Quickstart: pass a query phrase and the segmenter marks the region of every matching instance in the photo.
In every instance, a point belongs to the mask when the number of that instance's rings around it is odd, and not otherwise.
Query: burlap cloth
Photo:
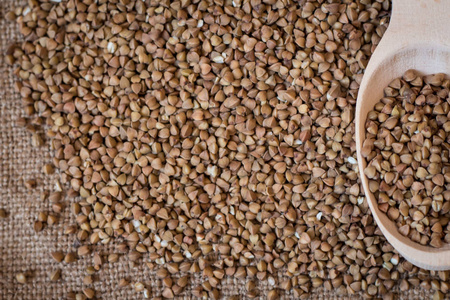
[[[83,258],[72,264],[56,263],[50,256],[51,251],[75,251],[74,237],[63,234],[64,227],[75,223],[74,216],[66,209],[58,224],[37,234],[33,231],[33,224],[39,211],[51,211],[49,202],[40,200],[40,193],[45,190],[53,191],[58,175],[44,176],[41,170],[44,164],[51,162],[51,153],[48,140],[43,148],[33,148],[30,143],[31,135],[23,128],[16,126],[16,121],[23,113],[20,95],[14,92],[14,79],[13,68],[6,65],[3,55],[10,44],[20,39],[18,28],[14,23],[6,21],[4,16],[14,6],[20,6],[26,2],[22,0],[0,0],[0,96],[0,208],[4,208],[10,215],[5,219],[0,219],[0,299],[65,299],[69,292],[79,292],[86,287],[82,282],[83,277],[87,275],[85,268],[92,265],[92,257]],[[128,278],[133,282],[140,281],[146,284],[151,291],[151,298],[161,297],[162,283],[148,268],[142,261],[134,266],[123,257],[117,263],[104,265],[94,276],[96,280],[92,287],[96,290],[96,297],[104,299],[143,299],[143,293],[137,293],[132,286],[120,289],[116,286],[121,278]],[[244,280],[229,279],[222,282],[221,289],[224,298],[234,295],[238,295],[245,299]],[[312,299],[359,299],[360,296],[339,295],[334,291],[319,289],[310,294]],[[400,299],[431,299],[432,292],[419,288],[398,294]],[[180,299],[190,299],[192,289],[203,281],[200,275],[192,278],[191,283],[185,290]],[[57,267],[62,270],[61,280],[55,282],[50,281],[49,276]],[[24,186],[24,181],[36,178],[38,185],[35,190],[27,190]],[[257,282],[263,300],[270,288],[267,282]],[[27,284],[20,284],[15,280],[15,275],[22,272],[28,275]],[[115,248],[97,247],[96,251],[107,254]],[[294,297],[289,293],[280,297],[290,299]]]

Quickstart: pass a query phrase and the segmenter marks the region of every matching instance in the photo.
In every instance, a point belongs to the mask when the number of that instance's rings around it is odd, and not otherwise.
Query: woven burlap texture
[[[20,36],[17,25],[4,19],[5,14],[13,8],[23,5],[26,1],[8,0],[0,0],[0,45],[1,49],[0,64],[0,208],[4,208],[8,213],[8,217],[0,221],[0,299],[65,299],[70,292],[78,292],[87,287],[82,284],[83,277],[87,275],[86,268],[92,264],[92,257],[83,258],[72,264],[56,263],[49,254],[54,251],[76,251],[75,238],[63,234],[64,228],[75,223],[74,216],[66,209],[58,224],[37,234],[32,228],[38,212],[51,210],[49,202],[40,200],[40,194],[44,191],[53,191],[59,175],[44,176],[41,170],[43,165],[51,162],[51,151],[47,140],[45,147],[35,148],[30,145],[31,135],[25,129],[15,125],[17,119],[23,115],[20,95],[14,91],[14,77],[13,68],[6,65],[3,55],[11,44],[20,40]],[[142,281],[151,291],[151,298],[161,297],[162,283],[145,265],[142,261],[135,266],[123,257],[117,263],[104,265],[95,275],[95,283],[91,286],[95,289],[97,298],[106,299],[142,299],[144,294],[135,292],[132,285],[120,289],[116,286],[121,278],[128,278],[133,282]],[[245,299],[244,280],[227,279],[222,282],[221,287],[222,295],[225,299],[233,295],[238,295]],[[319,289],[312,292],[311,299],[359,299],[360,296],[337,295],[336,292]],[[420,288],[398,294],[400,299],[430,299],[433,294]],[[179,299],[192,299],[191,290],[202,282],[202,278],[197,276],[192,278],[191,282]],[[261,298],[264,299],[271,287],[265,282],[258,282]],[[49,278],[50,274],[58,268],[63,271],[60,281],[52,282]],[[24,181],[34,179],[38,182],[36,190],[27,190],[24,186]],[[14,276],[19,273],[26,273],[27,284],[19,284]],[[98,247],[94,250],[103,253],[111,253],[115,246],[106,247]],[[289,292],[281,297],[287,299],[294,298]]]

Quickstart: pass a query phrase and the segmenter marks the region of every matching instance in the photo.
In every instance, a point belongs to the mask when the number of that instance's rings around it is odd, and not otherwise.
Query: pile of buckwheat
[[[80,243],[77,253],[51,253],[55,261],[71,263],[83,256],[92,256],[94,262],[83,282],[86,289],[67,294],[67,298],[80,299],[101,297],[92,287],[93,275],[103,264],[116,261],[125,254],[129,260],[155,269],[164,286],[162,294],[156,296],[145,283],[122,280],[116,286],[125,288],[129,283],[146,297],[176,297],[183,294],[191,274],[201,273],[205,281],[192,289],[192,296],[219,298],[222,279],[229,277],[246,279],[246,297],[276,299],[285,294],[305,300],[314,288],[322,287],[340,294],[355,294],[392,299],[398,289],[404,291],[416,286],[436,290],[435,297],[440,300],[449,289],[448,272],[427,272],[403,260],[386,241],[374,222],[360,188],[355,150],[353,114],[358,90],[367,62],[387,28],[391,5],[389,0],[328,1],[254,0],[179,1],[103,0],[38,1],[30,0],[27,7],[14,9],[6,18],[17,20],[25,41],[10,48],[6,60],[16,66],[17,84],[28,118],[17,121],[33,133],[33,145],[40,146],[46,142],[36,129],[44,125],[54,153],[54,166],[44,166],[44,173],[60,172],[62,184],[70,184],[68,192],[55,191],[48,196],[53,205],[53,214],[39,214],[34,227],[38,232],[57,222],[63,196],[78,196],[71,207],[78,223],[67,226],[65,232],[73,235]],[[117,251],[106,256],[93,252],[93,245],[114,244]],[[271,289],[264,295],[256,286],[255,281],[267,281]],[[51,276],[55,281],[61,277],[59,273]],[[278,281],[280,273],[288,279]]]
[[[409,70],[400,78],[394,80],[384,91],[384,96],[368,114],[366,124],[366,139],[363,144],[362,154],[369,162],[364,172],[369,179],[369,187],[378,200],[380,210],[386,213],[388,217],[398,225],[401,234],[420,244],[441,247],[450,241],[450,165],[449,158],[450,122],[448,118],[450,110],[450,80],[445,78],[445,74],[421,76],[414,70]]]

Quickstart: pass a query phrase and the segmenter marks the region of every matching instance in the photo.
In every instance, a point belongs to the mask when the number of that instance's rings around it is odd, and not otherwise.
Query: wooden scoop
[[[378,208],[377,200],[370,191],[368,185],[368,180],[364,173],[367,163],[361,154],[362,145],[365,139],[365,125],[367,114],[382,97],[384,88],[394,79],[401,77],[408,69],[414,69],[423,75],[439,73],[450,75],[450,0],[393,0],[393,9],[390,23],[386,32],[372,56],[365,72],[359,91],[356,109],[356,145],[359,171],[366,197],[374,218],[383,233],[392,246],[409,261],[419,267],[431,270],[450,270],[450,245],[446,244],[441,249],[421,245],[400,234],[396,225],[382,212]]]

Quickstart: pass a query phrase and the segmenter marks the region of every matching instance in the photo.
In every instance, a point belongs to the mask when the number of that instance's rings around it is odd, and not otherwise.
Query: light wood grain
[[[420,245],[401,235],[398,231],[396,224],[378,209],[377,200],[368,188],[368,180],[363,171],[366,165],[366,161],[361,154],[361,149],[365,136],[365,122],[368,113],[383,95],[383,89],[394,79],[400,77],[409,69],[414,69],[423,74],[445,73],[450,75],[450,0],[393,0],[392,18],[389,27],[373,55],[369,63],[359,90],[356,111],[356,140],[358,163],[361,179],[367,200],[376,222],[389,242],[410,262],[422,268],[433,270],[450,270],[450,244],[438,249]]]

